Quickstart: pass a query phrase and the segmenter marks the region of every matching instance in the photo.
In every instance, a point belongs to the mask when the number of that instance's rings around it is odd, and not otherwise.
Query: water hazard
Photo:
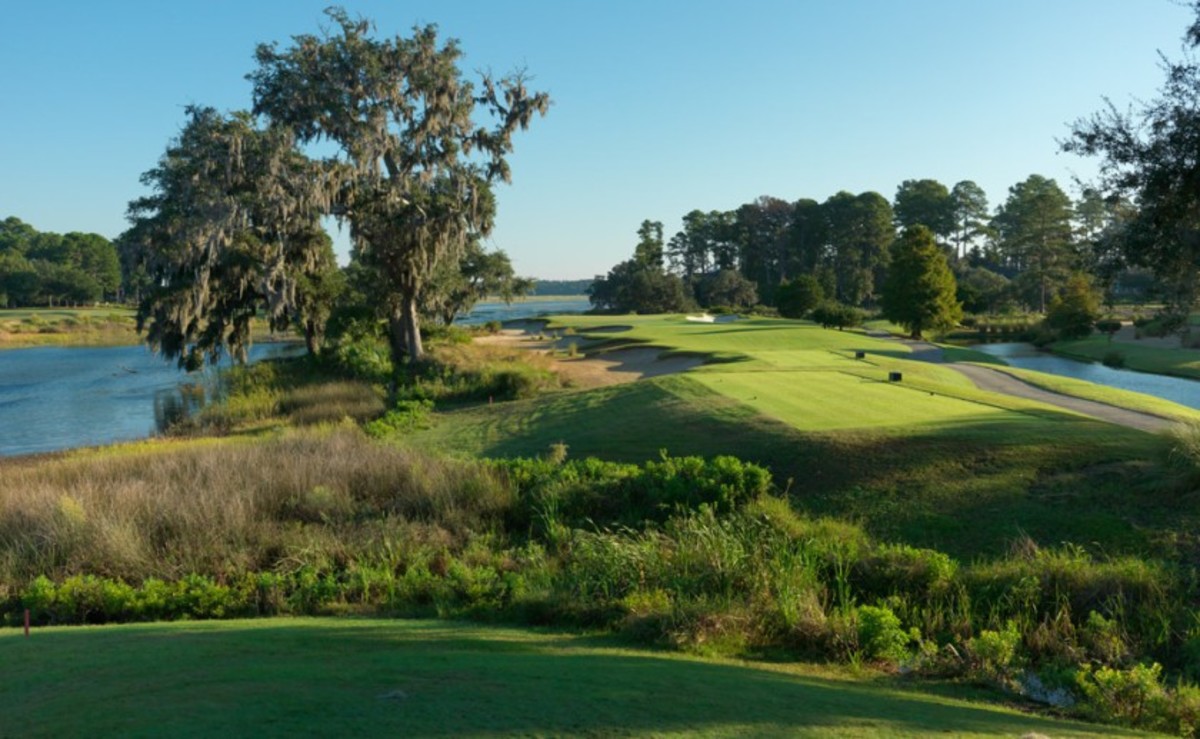
[[[159,431],[165,422],[182,413],[215,389],[215,371],[190,374],[180,372],[173,362],[165,362],[141,345],[112,347],[43,347],[0,351],[0,456],[36,453],[149,437]],[[554,314],[582,312],[589,307],[586,297],[557,300],[535,300],[506,303],[482,303],[458,322],[469,325]],[[251,348],[250,361],[303,352],[303,346],[292,344],[257,344]]]
[[[1155,396],[1194,408],[1200,408],[1200,382],[1183,378],[1177,378],[1108,367],[1102,364],[1083,362],[1040,351],[1034,346],[1024,343],[998,343],[976,345],[971,348],[1002,359],[1011,366],[1089,381],[1094,383]]]
[[[165,362],[142,345],[111,347],[45,347],[0,351],[0,455],[16,455],[141,438],[154,434],[161,423],[182,411],[187,401],[181,383],[211,390],[215,374],[210,370],[189,375],[179,371],[173,362]],[[251,349],[251,361],[303,351],[303,347],[292,344],[258,344]]]

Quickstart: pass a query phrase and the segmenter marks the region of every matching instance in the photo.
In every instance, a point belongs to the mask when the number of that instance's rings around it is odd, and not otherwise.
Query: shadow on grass
[[[53,735],[371,735],[390,734],[410,736],[685,733],[731,735],[854,736],[1017,736],[1034,730],[1053,735],[1119,735],[1118,731],[1063,722],[863,683],[790,674],[781,670],[598,647],[594,640],[555,634],[444,623],[299,619],[46,630],[28,641],[15,635],[0,638],[0,660],[21,678],[0,689],[0,711],[7,733]]]

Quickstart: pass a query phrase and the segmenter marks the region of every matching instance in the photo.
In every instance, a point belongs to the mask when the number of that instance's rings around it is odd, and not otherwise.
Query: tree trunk
[[[408,346],[405,336],[405,328],[400,311],[394,309],[388,317],[388,335],[390,351],[394,369],[398,370],[408,353]]]
[[[417,303],[415,294],[411,294],[404,297],[401,306],[401,320],[408,349],[408,357],[414,362],[420,362],[424,357],[424,353],[420,335]]]
[[[315,321],[311,318],[305,320],[304,325],[306,349],[309,355],[314,357],[318,355],[320,349],[316,334],[317,334],[316,325]]]

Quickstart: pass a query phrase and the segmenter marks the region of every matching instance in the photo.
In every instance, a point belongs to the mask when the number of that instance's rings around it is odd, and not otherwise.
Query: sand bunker
[[[703,364],[703,358],[693,355],[678,355],[662,357],[663,349],[635,346],[627,348],[616,349],[592,356],[560,357],[554,359],[552,369],[577,387],[596,387],[631,382],[639,379],[684,371]],[[568,349],[571,345],[580,346],[589,342],[587,337],[577,335],[553,336],[540,334],[527,328],[507,328],[495,334],[475,338],[476,342],[486,345],[507,345],[543,353]]]
[[[634,381],[639,379],[684,371],[703,364],[702,358],[692,355],[662,357],[663,350],[649,346],[615,350],[591,357],[568,358],[556,360],[554,369],[579,386],[588,387],[610,385]]]

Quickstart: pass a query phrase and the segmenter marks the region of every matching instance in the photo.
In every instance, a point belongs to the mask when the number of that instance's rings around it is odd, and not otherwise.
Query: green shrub
[[[1092,658],[1104,664],[1117,664],[1125,662],[1129,656],[1127,637],[1116,618],[1107,618],[1092,610],[1080,632],[1080,639]]]
[[[856,610],[858,643],[864,657],[868,659],[900,662],[910,655],[908,647],[909,643],[919,638],[919,634],[906,632],[901,626],[901,620],[886,606],[861,606]]]
[[[1122,327],[1121,321],[1117,319],[1108,318],[1106,319],[1101,319],[1095,322],[1095,329],[1106,335],[1111,343],[1113,337]]]
[[[366,434],[374,438],[386,438],[410,433],[419,429],[428,428],[430,423],[430,415],[433,409],[433,401],[425,400],[401,400],[396,402],[395,407],[379,418],[364,424],[363,429]]]
[[[1014,622],[1009,619],[1001,631],[982,629],[979,634],[967,641],[967,649],[973,660],[973,669],[984,678],[1004,683],[1013,677],[1018,666],[1018,652],[1021,642],[1021,634]]]
[[[343,337],[337,344],[332,354],[332,360],[339,371],[351,377],[374,383],[387,383],[392,373],[392,365],[389,347],[385,341],[377,335],[366,333],[350,333]]]
[[[1155,719],[1162,717],[1167,706],[1167,695],[1161,683],[1162,667],[1157,662],[1149,666],[1140,664],[1126,670],[1103,666],[1097,669],[1086,664],[1077,674],[1077,685],[1085,697],[1087,710],[1099,720],[1133,727],[1155,723]]]
[[[855,562],[852,574],[855,586],[867,597],[882,598],[897,594],[927,598],[946,593],[955,579],[957,572],[957,563],[944,553],[902,545],[885,545],[877,547]]]
[[[1184,492],[1188,492],[1200,489],[1200,422],[1185,422],[1177,425],[1166,434],[1168,442],[1164,465],[1177,488]]]
[[[864,318],[863,312],[855,307],[834,302],[824,302],[811,311],[811,319],[825,328],[835,327],[840,330],[861,325]]]
[[[1106,366],[1114,368],[1124,368],[1126,364],[1126,357],[1124,353],[1118,350],[1112,350],[1105,353],[1102,358],[1102,363]]]
[[[560,462],[535,459],[502,460],[493,462],[517,491],[518,505],[511,513],[509,525],[515,531],[527,531],[552,508],[557,521],[569,527],[622,525],[637,526],[646,521],[664,522],[676,509],[697,509],[702,504],[710,505],[720,512],[727,512],[769,491],[771,487],[771,474],[761,467],[726,456],[710,458],[664,456],[660,462],[649,462],[642,466],[600,461],[593,458]]]

